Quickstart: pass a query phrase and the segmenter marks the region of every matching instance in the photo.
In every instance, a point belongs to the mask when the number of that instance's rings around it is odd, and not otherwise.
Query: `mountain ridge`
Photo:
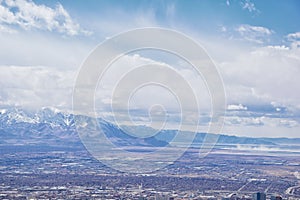
[[[76,130],[74,115],[69,113],[50,108],[44,108],[35,113],[16,108],[12,109],[4,109],[0,110],[0,144],[14,145],[19,144],[30,144],[34,145],[39,144],[62,145],[79,145],[81,142],[80,138]],[[154,136],[146,138],[138,138],[130,135],[123,131],[122,128],[114,124],[99,118],[98,121],[107,137],[117,146],[137,146],[158,147],[167,146],[172,139],[176,134],[177,130],[161,130]],[[300,138],[268,138],[264,137],[260,138],[233,136],[222,134],[219,135],[218,144],[233,144],[266,145],[289,144],[300,144]],[[207,133],[197,133],[193,143],[202,143],[206,134]],[[148,126],[147,129],[151,129]]]

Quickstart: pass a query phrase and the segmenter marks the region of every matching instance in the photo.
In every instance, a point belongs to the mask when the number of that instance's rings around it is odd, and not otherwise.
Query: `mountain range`
[[[10,108],[8,109],[0,109],[0,145],[36,145],[59,146],[78,146],[82,145],[80,138],[76,130],[74,115],[67,112],[60,111],[52,108],[44,108],[37,112],[31,112],[16,108]],[[129,135],[118,126],[102,119],[98,119],[102,129],[111,142],[118,146],[136,146],[159,147],[168,145],[172,138],[177,134],[177,130],[161,130],[154,136],[146,138],[139,138]],[[256,138],[232,136],[224,134],[219,135],[218,144],[232,144],[267,145],[290,144],[300,144],[300,138],[296,138],[292,139],[288,138]],[[202,143],[206,134],[207,133],[197,133],[193,143]],[[147,129],[152,129],[148,127]]]

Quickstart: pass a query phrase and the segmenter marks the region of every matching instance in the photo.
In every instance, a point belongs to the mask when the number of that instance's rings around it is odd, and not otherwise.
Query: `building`
[[[271,200],[282,200],[282,197],[280,196],[271,196]]]
[[[253,196],[253,200],[266,200],[266,194],[261,192],[257,192],[259,193],[255,193]]]

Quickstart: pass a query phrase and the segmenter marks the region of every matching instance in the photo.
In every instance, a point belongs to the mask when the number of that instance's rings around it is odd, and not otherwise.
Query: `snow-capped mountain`
[[[9,144],[19,144],[17,145],[26,144],[53,144],[57,143],[59,145],[63,143],[79,143],[79,138],[76,132],[75,127],[74,119],[72,115],[67,113],[59,112],[53,109],[49,108],[45,108],[37,112],[32,112],[16,108],[10,108],[6,109],[0,109],[0,136],[1,140],[0,143]]]
[[[40,110],[37,112],[32,112],[17,108],[9,108],[7,109],[1,109],[0,112],[0,120],[1,124],[14,125],[20,123],[28,123],[33,124],[40,123],[44,123],[48,124],[53,127],[59,126],[66,127],[70,128],[74,126],[74,120],[73,115],[53,108],[44,108]]]
[[[0,144],[5,145],[45,145],[82,146],[82,143],[76,129],[74,117],[79,117],[72,114],[52,108],[44,108],[36,112],[32,112],[16,108],[10,108],[6,109],[0,109]],[[178,132],[175,130],[163,130],[154,136],[146,138],[137,138],[129,135],[116,125],[99,118],[98,120],[101,129],[110,140],[113,143],[117,146],[154,146],[152,147],[166,146]],[[220,144],[243,144],[266,145],[289,144],[300,144],[300,139],[298,138],[291,139],[287,138],[261,138],[241,137],[224,135],[220,135],[218,142]],[[205,137],[206,133],[198,133],[193,141],[196,143],[202,143]],[[92,119],[86,116],[82,116],[87,122]]]
[[[74,115],[69,113],[52,108],[44,108],[36,112],[31,112],[16,108],[0,109],[0,144],[7,144],[18,145],[25,144],[64,145],[82,145],[76,129]],[[168,144],[166,142],[160,141],[153,137],[142,139],[144,138],[136,138],[127,134],[117,126],[101,119],[98,119],[99,124],[106,135],[116,146],[164,146]],[[85,120],[90,121],[89,117],[84,116]]]

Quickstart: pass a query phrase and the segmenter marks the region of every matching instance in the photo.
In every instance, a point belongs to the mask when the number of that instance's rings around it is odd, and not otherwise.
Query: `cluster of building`
[[[268,199],[266,194],[262,192],[259,192],[252,194],[252,198],[248,197],[242,196],[244,197],[239,197],[238,195],[234,194],[229,197],[222,198],[222,200],[268,200],[266,199],[273,200],[282,200],[283,198],[279,195],[271,195]]]
[[[120,200],[181,200],[185,199],[190,200],[255,200],[282,200],[283,198],[279,195],[271,195],[260,192],[252,194],[231,194],[226,197],[218,194],[190,191],[158,191],[152,188],[144,189],[142,185],[136,187],[125,187],[121,188],[103,187],[71,186],[51,186],[53,187],[45,186],[23,187],[16,189],[9,189],[7,186],[6,189],[2,186],[0,186],[1,191],[0,194],[0,199],[28,199],[32,200],[39,199],[99,199],[107,200],[111,199]],[[291,200],[294,198],[284,198],[287,200]]]
[[[226,154],[212,154],[203,159],[199,159],[198,152],[189,152],[182,158],[171,165],[158,171],[146,174],[133,174],[123,173],[107,167],[90,156],[86,151],[46,150],[27,149],[16,152],[16,149],[4,151],[0,149],[4,153],[0,154],[0,199],[87,199],[152,200],[180,200],[184,199],[199,200],[203,199],[208,200],[277,200],[283,199],[287,200],[300,199],[300,178],[296,177],[299,166],[299,157],[270,157]],[[264,191],[259,193],[255,191]],[[279,196],[273,194],[281,194]]]

